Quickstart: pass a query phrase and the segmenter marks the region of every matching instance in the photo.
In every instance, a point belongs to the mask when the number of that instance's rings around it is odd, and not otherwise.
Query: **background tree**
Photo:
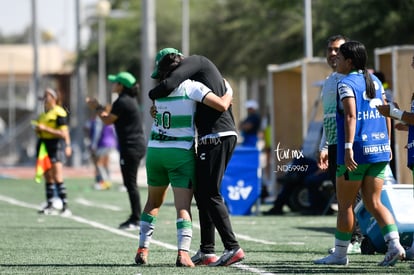
[[[200,1],[190,0],[190,54],[202,54],[213,60],[224,74],[230,77],[265,78],[267,64],[281,64],[302,58],[304,54],[304,9],[303,0],[222,0]],[[414,36],[410,35],[414,19],[414,0],[379,1],[375,0],[344,0],[340,1],[322,0],[312,0],[313,41],[314,56],[323,56],[327,38],[333,34],[340,33],[365,43],[370,55],[369,63],[373,66],[373,52],[374,48],[392,45],[414,44]],[[107,19],[107,70],[127,69],[140,76],[140,72],[140,1],[118,1],[113,2],[113,9],[126,8],[133,16],[125,19]],[[181,48],[182,0],[156,0],[157,48],[169,47]],[[90,71],[97,71],[97,37],[93,37],[88,51]]]
[[[192,26],[192,32],[194,41],[192,51],[209,56],[219,67],[225,73],[235,77],[242,76],[254,77],[265,76],[267,64],[288,62],[301,56],[303,51],[303,0],[288,0],[274,1],[270,0],[250,1],[226,0],[228,1],[216,1],[215,6],[206,11],[203,20],[196,21]]]
[[[316,55],[323,56],[326,43],[326,38],[333,34],[341,33],[352,39],[357,40],[365,44],[370,57],[369,60],[370,66],[374,66],[373,52],[375,48],[397,45],[414,44],[414,37],[411,28],[414,22],[413,14],[414,10],[414,0],[396,0],[392,1],[360,0],[335,1],[323,0],[313,0],[313,27],[315,51]]]

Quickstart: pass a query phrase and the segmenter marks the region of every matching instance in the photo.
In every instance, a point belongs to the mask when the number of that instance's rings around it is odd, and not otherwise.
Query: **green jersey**
[[[323,134],[320,146],[320,150],[326,149],[327,151],[327,146],[337,144],[337,133],[336,118],[337,96],[337,84],[345,75],[334,72],[328,76],[323,85],[321,94],[323,106]]]

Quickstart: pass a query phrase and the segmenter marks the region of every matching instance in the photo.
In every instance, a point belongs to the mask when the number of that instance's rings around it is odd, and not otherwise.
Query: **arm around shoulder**
[[[202,103],[221,112],[223,112],[227,111],[230,106],[232,102],[233,96],[232,98],[233,92],[233,91],[229,83],[225,80],[226,92],[222,97],[219,97],[215,94],[211,92],[206,95],[203,100]]]

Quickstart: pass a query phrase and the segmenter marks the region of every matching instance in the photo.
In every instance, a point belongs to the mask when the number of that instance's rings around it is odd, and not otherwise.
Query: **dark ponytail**
[[[358,71],[358,73],[363,73],[366,85],[366,93],[369,98],[374,98],[376,94],[375,87],[372,79],[366,67],[367,65],[367,61],[368,57],[365,46],[361,43],[357,41],[350,41],[341,45],[340,50],[345,59],[351,59],[353,65],[353,69]]]
[[[366,86],[366,93],[369,99],[370,98],[375,98],[376,94],[375,86],[370,74],[366,68],[364,71],[364,75]]]

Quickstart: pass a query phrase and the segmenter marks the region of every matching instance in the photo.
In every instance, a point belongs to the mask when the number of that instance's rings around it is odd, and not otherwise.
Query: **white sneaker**
[[[346,256],[342,258],[337,257],[335,254],[331,254],[325,257],[314,261],[314,264],[334,265],[348,265],[349,261],[348,257]]]
[[[390,249],[389,247],[388,250],[384,258],[384,260],[377,264],[380,266],[394,266],[398,260],[402,260],[405,259],[405,252],[404,248],[400,245]]]

